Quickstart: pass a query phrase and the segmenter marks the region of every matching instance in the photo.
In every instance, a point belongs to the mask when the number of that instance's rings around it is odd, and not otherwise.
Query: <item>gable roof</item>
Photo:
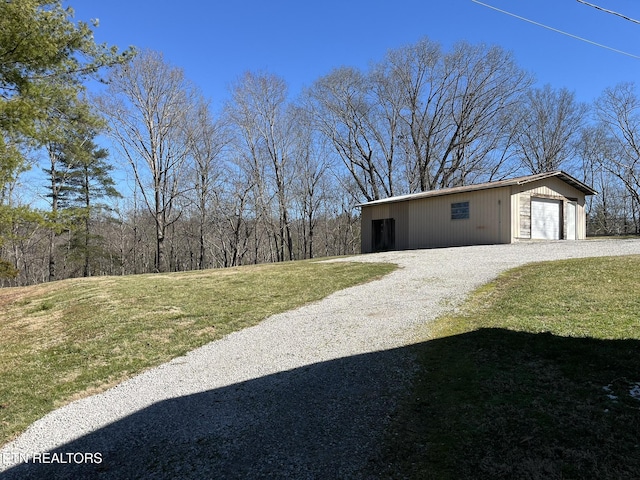
[[[532,175],[517,177],[510,179],[471,185],[449,188],[434,190],[412,194],[391,197],[364,203],[357,205],[357,207],[369,206],[399,202],[410,200],[448,195],[453,194],[470,192],[500,187],[522,185],[553,177],[557,177],[587,195],[597,195],[595,190],[563,171],[557,170],[558,171],[546,172]]]

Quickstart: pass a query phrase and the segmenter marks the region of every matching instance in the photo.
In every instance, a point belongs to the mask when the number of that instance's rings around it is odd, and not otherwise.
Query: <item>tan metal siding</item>
[[[409,216],[410,230],[408,242],[409,248],[418,248],[480,244],[507,243],[511,241],[509,188],[496,188],[476,192],[472,192],[421,199],[411,202],[403,202],[409,206]],[[470,219],[451,220],[451,203],[469,202]]]
[[[403,250],[411,248],[407,242],[409,235],[410,223],[408,219],[408,202],[393,203],[395,204],[378,205],[362,208],[361,252],[368,253],[373,250],[373,244],[372,221],[382,219],[391,218],[395,218],[395,248],[398,250]]]
[[[531,238],[531,198],[545,198],[562,200],[565,205],[573,200],[576,204],[576,239],[585,239],[586,232],[585,194],[556,177],[552,177],[522,185],[512,185],[480,190],[411,199],[362,207],[362,253],[372,252],[372,221],[389,218],[395,219],[395,248],[399,250],[447,246],[482,244],[509,243],[519,238]],[[469,202],[469,219],[451,220],[451,203]],[[566,219],[561,237],[566,238]]]
[[[372,212],[372,208],[363,207],[361,210],[361,253],[370,253],[372,250],[372,220],[371,216]]]

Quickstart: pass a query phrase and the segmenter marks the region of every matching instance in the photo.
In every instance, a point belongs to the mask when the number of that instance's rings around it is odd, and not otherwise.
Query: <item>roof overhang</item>
[[[586,195],[596,195],[597,191],[563,171],[554,171],[492,182],[449,188],[434,190],[412,194],[391,197],[364,203],[356,205],[357,207],[372,206],[406,201],[425,198],[456,194],[517,185],[522,185],[549,178],[556,177],[580,191]]]
[[[586,195],[597,195],[597,191],[591,187],[580,181],[568,174],[562,171],[556,171],[545,174],[539,174],[542,179],[555,176],[559,178],[568,184],[581,191]]]

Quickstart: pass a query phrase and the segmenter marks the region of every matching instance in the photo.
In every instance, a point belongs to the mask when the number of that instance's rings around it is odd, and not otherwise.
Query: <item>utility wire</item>
[[[471,0],[472,2],[518,19],[532,24],[570,37],[590,44],[596,46],[640,60],[640,56],[610,47],[572,34],[546,25],[509,12],[484,3],[477,0]]]
[[[578,2],[583,4],[594,8],[609,14],[615,15],[631,22],[638,24],[640,24],[640,21],[627,16],[617,12],[610,10],[604,8],[594,4],[592,4],[583,0],[577,0]]]

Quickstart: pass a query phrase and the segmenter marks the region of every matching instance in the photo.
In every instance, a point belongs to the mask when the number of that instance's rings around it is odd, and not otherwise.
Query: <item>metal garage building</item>
[[[555,171],[494,182],[437,190],[379,200],[361,204],[361,249],[363,253],[379,251],[482,244],[498,244],[511,243],[519,239],[568,240],[585,239],[586,232],[585,196],[597,194],[595,190],[562,171]]]

